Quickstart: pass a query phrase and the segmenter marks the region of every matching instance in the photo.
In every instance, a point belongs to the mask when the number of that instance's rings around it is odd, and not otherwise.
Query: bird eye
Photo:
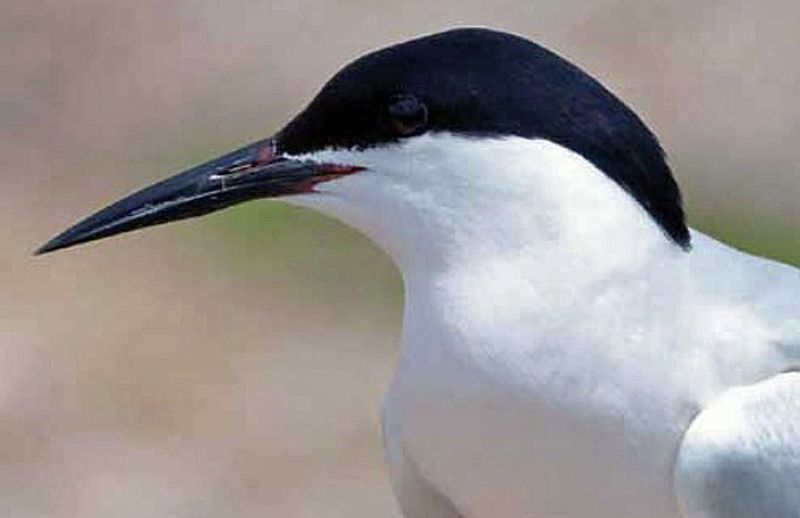
[[[428,120],[428,111],[425,104],[413,95],[407,94],[398,94],[391,98],[388,105],[388,120],[391,127],[394,132],[401,136],[409,136],[421,133],[427,124]]]

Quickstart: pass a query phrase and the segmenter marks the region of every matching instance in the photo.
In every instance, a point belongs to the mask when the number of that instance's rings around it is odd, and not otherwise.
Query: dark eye
[[[392,97],[389,101],[387,114],[389,123],[393,131],[401,136],[409,136],[421,133],[427,124],[428,120],[428,111],[425,104],[413,95],[407,94],[399,94]]]

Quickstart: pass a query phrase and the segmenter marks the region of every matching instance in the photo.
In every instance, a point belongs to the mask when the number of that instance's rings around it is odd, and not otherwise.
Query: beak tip
[[[62,244],[58,238],[49,241],[44,244],[35,250],[32,255],[36,257],[44,255],[55,251],[65,247],[66,245]]]
[[[305,192],[308,186],[353,172],[339,169],[325,171],[317,164],[306,161],[276,156],[274,140],[268,139],[244,147],[138,191],[104,208],[51,239],[33,252],[35,257],[84,243],[146,227],[204,215],[249,200]]]
[[[73,232],[67,231],[49,240],[34,251],[32,255],[36,257],[44,255],[79,244],[81,241],[80,236],[76,236]]]

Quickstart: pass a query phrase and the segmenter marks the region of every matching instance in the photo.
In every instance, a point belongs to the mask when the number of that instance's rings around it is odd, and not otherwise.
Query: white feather
[[[395,145],[363,150],[329,150],[306,157],[315,160],[364,166],[367,171],[317,186],[318,192],[288,200],[327,213],[366,233],[396,260],[406,287],[403,351],[386,404],[388,444],[413,462],[417,476],[446,498],[462,515],[476,518],[505,517],[677,518],[679,511],[671,473],[683,434],[700,410],[731,387],[755,383],[800,364],[798,295],[800,275],[795,269],[743,255],[696,232],[690,254],[673,244],[633,198],[584,158],[549,141],[518,138],[472,138],[439,133],[413,138]]]

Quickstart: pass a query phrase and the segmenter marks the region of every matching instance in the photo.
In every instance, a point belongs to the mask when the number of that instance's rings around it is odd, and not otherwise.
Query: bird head
[[[276,198],[331,214],[368,234],[398,258],[411,256],[415,248],[434,246],[432,241],[454,242],[470,229],[484,229],[483,239],[495,239],[506,228],[527,224],[545,227],[543,232],[558,232],[558,223],[542,218],[526,222],[531,215],[547,213],[546,206],[554,203],[552,190],[562,190],[589,167],[621,197],[626,198],[666,241],[687,249],[689,242],[678,189],[657,141],[641,120],[609,91],[577,67],[540,46],[521,37],[485,29],[458,29],[401,43],[366,55],[339,70],[302,112],[273,135],[136,192],[85,219],[42,246],[39,254],[145,227],[210,213],[251,199]],[[603,219],[607,210],[590,195],[573,190],[573,204],[585,205],[570,218]],[[554,169],[565,171],[559,177],[547,176]],[[605,190],[588,182],[587,190]]]

